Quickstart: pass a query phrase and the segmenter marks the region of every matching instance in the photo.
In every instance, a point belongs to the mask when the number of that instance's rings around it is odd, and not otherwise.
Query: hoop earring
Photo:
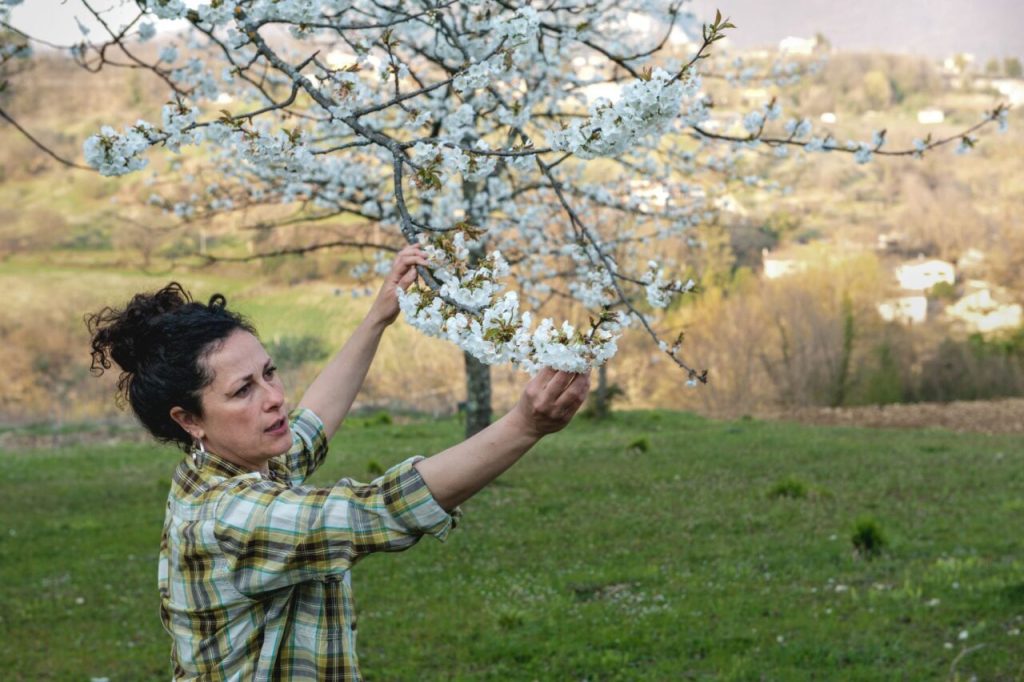
[[[200,456],[205,458],[206,454],[207,454],[202,439],[194,439],[193,446],[190,452],[193,462],[193,463],[198,465]]]

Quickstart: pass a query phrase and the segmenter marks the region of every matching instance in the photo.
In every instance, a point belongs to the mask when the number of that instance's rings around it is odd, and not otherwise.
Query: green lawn
[[[1024,450],[1022,438],[902,431],[816,428],[754,421],[721,422],[670,412],[622,413],[603,425],[579,419],[567,430],[545,441],[494,485],[466,504],[463,525],[443,544],[428,538],[407,553],[370,557],[355,568],[361,659],[367,680],[832,680],[1024,680]],[[130,681],[169,679],[168,643],[157,616],[156,560],[167,482],[177,454],[157,447],[119,445],[0,453],[0,669],[5,679]],[[352,419],[335,442],[335,453],[315,479],[323,484],[343,475],[366,479],[373,464],[385,467],[415,453],[430,454],[458,440],[462,426],[454,420],[398,424]],[[888,540],[880,557],[870,561],[856,556],[850,539],[858,518],[874,517]]]

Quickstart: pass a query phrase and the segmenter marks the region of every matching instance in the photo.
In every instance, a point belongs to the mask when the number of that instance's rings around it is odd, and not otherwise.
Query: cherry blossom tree
[[[659,328],[658,311],[695,288],[670,256],[669,243],[698,248],[693,230],[717,219],[716,198],[736,184],[778,189],[764,160],[795,154],[845,153],[860,164],[879,156],[918,156],[949,143],[968,150],[982,126],[1007,123],[1002,105],[956,136],[918,139],[905,149],[891,149],[882,130],[863,140],[839,140],[799,116],[785,116],[775,100],[749,111],[718,111],[702,86],[705,80],[790,82],[814,64],[776,64],[765,70],[715,56],[716,45],[734,26],[721,15],[699,25],[681,1],[591,0],[572,3],[511,3],[500,0],[354,0],[220,0],[187,4],[182,0],[137,0],[137,16],[116,24],[81,0],[107,33],[101,40],[78,44],[72,51],[83,68],[144,68],[166,83],[170,98],[157,121],[113,122],[85,141],[86,164],[109,176],[142,171],[158,147],[176,154],[189,145],[203,148],[204,181],[180,193],[153,194],[151,202],[191,222],[259,205],[291,205],[296,211],[281,224],[347,218],[378,226],[389,237],[381,242],[358,238],[307,247],[370,246],[392,252],[406,242],[423,244],[433,263],[399,302],[409,324],[461,347],[466,359],[470,434],[490,422],[489,366],[498,363],[582,371],[608,362],[625,327],[637,326],[681,369],[681,381],[695,386],[708,380],[707,372],[684,356],[682,334],[668,335]],[[154,39],[156,20],[183,20],[188,30],[147,60],[138,45]],[[553,297],[571,300],[590,313],[584,321],[540,318],[538,311]],[[28,36],[16,34],[0,52],[0,63],[26,55]]]

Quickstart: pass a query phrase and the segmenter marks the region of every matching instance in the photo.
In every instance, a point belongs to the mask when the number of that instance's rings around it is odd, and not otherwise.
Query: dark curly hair
[[[122,311],[108,307],[84,317],[91,336],[92,373],[98,377],[115,362],[122,371],[118,381],[118,404],[122,406],[127,402],[144,427],[159,441],[174,443],[186,451],[192,446],[192,437],[170,417],[171,408],[178,406],[199,417],[203,414],[200,398],[201,391],[214,379],[205,366],[205,358],[219,347],[228,336],[239,329],[256,334],[254,327],[240,314],[227,310],[225,296],[215,293],[206,304],[194,302],[189,292],[176,282],[171,282],[157,292],[136,294]]]

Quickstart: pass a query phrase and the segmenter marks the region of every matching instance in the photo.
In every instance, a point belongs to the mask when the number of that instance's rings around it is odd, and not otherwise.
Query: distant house
[[[613,82],[599,82],[587,85],[580,88],[580,92],[584,95],[590,105],[600,99],[616,102],[621,96],[623,85]]]
[[[654,209],[662,209],[667,206],[670,196],[668,189],[661,183],[643,179],[630,180],[630,202],[637,206],[640,210],[647,211]]]
[[[896,322],[902,324],[919,324],[926,321],[928,310],[928,301],[925,295],[915,295],[895,298],[884,301],[878,304],[877,309],[881,317],[888,322]]]
[[[971,331],[986,333],[1018,328],[1024,323],[1024,310],[1020,304],[1006,302],[1009,298],[1005,291],[981,280],[970,280],[965,285],[965,293],[958,301],[946,307],[945,314]]]
[[[947,57],[943,61],[943,70],[949,74],[961,74],[973,67],[976,61],[975,55],[971,53],[960,53]]]
[[[572,64],[575,75],[581,81],[595,81],[578,89],[586,99],[588,104],[600,99],[612,101],[617,101],[621,95],[622,85],[618,83],[603,81],[609,66],[609,61],[602,55],[589,55],[573,57]]]
[[[974,248],[969,248],[957,259],[956,266],[957,270],[962,273],[979,270],[984,264],[986,259],[984,252]]]
[[[1005,79],[993,79],[990,85],[1008,99],[1010,104],[1015,106],[1024,104],[1024,80],[1007,78]]]
[[[805,38],[790,36],[781,40],[779,44],[779,52],[784,55],[799,56],[811,56],[818,44],[817,38]]]
[[[786,257],[777,253],[774,254],[766,248],[762,250],[762,258],[763,274],[766,279],[776,279],[800,272],[806,269],[807,266],[804,260],[793,257]]]
[[[917,122],[924,125],[939,124],[944,123],[944,113],[942,110],[935,108],[928,108],[917,111]]]
[[[876,246],[877,250],[884,251],[897,250],[902,246],[904,239],[902,234],[894,232],[889,232],[887,233],[882,233],[877,236]]]
[[[746,106],[751,107],[758,107],[768,102],[770,98],[768,91],[763,88],[744,88],[740,94],[742,103]]]
[[[335,69],[339,69],[354,65],[358,62],[358,56],[339,50],[331,50],[326,56],[327,65]]]
[[[936,259],[927,259],[908,262],[897,267],[895,273],[900,285],[904,290],[915,291],[925,291],[930,289],[940,282],[944,282],[951,285],[955,283],[955,266],[951,263]]]

